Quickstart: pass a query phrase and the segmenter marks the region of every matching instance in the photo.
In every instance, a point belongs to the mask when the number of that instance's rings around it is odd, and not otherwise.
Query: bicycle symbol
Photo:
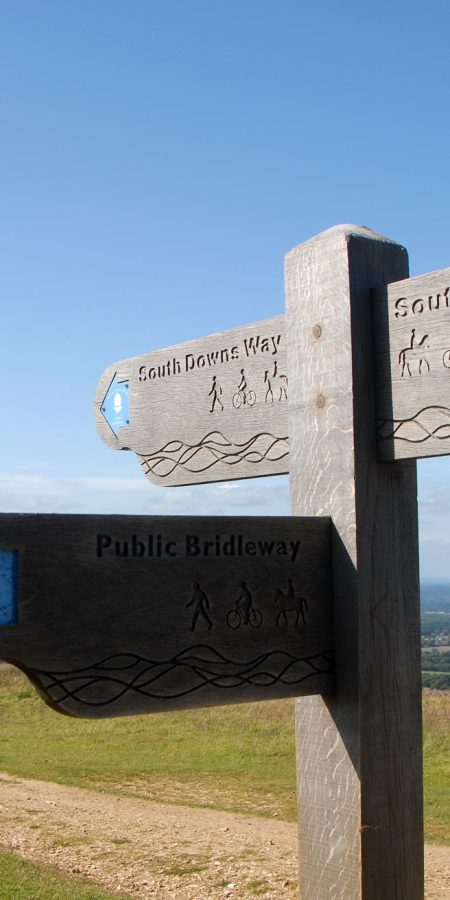
[[[233,396],[233,405],[237,410],[243,403],[251,407],[255,404],[256,398],[255,392],[251,390],[247,392],[239,391]]]
[[[230,611],[227,615],[226,620],[228,627],[232,629],[239,628],[241,624],[249,624],[252,628],[257,628],[261,625],[263,620],[262,613],[257,609],[252,606],[246,613],[239,607]]]
[[[236,409],[240,408],[242,405],[253,406],[256,400],[256,395],[254,391],[248,389],[244,369],[241,369],[241,380],[237,391],[232,398],[233,405]]]
[[[262,613],[253,606],[253,599],[245,580],[240,583],[240,594],[236,602],[235,608],[229,611],[226,618],[226,622],[229,628],[234,629],[239,628],[241,624],[245,625],[249,625],[254,628],[258,628],[262,624],[263,618]]]

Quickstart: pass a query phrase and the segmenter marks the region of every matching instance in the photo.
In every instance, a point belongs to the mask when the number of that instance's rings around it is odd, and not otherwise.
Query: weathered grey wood
[[[330,521],[326,519],[271,518],[18,515],[0,515],[0,552],[8,560],[8,551],[17,554],[17,624],[0,624],[0,657],[23,668],[51,706],[74,716],[100,717],[223,704],[332,691],[334,686]],[[13,581],[0,577],[0,610],[6,611]],[[15,621],[14,610],[7,621]]]
[[[144,473],[155,483],[168,486],[279,474],[288,472],[287,419],[288,387],[286,373],[284,317],[278,316],[267,320],[115,363],[106,370],[98,385],[95,404],[97,429],[102,439],[113,449],[131,449],[137,454]],[[117,400],[117,411],[113,407],[114,396]]]
[[[294,249],[286,258],[288,369],[290,384],[290,476],[293,513],[333,517],[333,574],[337,668],[337,699],[326,701],[319,697],[297,701],[297,730],[301,898],[305,900],[418,900],[423,897],[420,642],[418,586],[418,555],[415,462],[383,464],[376,461],[372,323],[370,289],[407,276],[407,257],[405,249],[365,229],[341,225]]]
[[[373,298],[375,327],[377,386],[377,427],[378,451],[381,459],[392,460],[450,454],[450,268],[396,282],[375,293]]]
[[[164,486],[288,473],[288,385],[286,363],[286,327],[284,315],[115,363],[106,370],[99,382],[96,397],[96,421],[100,436],[112,449],[133,449],[148,479]],[[374,291],[373,304],[375,323],[373,338],[377,376],[377,433],[379,458],[386,460],[450,454],[450,404],[447,399],[450,370],[450,268],[416,278],[403,280]],[[114,396],[118,397],[118,410],[113,409]]]

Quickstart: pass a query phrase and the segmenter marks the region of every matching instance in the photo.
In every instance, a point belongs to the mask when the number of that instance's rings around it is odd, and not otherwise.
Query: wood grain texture
[[[376,345],[377,417],[378,452],[381,459],[392,460],[450,454],[450,270],[449,268],[390,284],[382,290],[374,292],[373,301]]]
[[[287,409],[288,399],[284,315],[266,320],[115,363],[103,373],[97,389],[95,407],[97,429],[102,439],[113,449],[131,449],[137,454],[144,474],[154,483],[167,486],[209,482],[288,473]],[[121,418],[121,390],[128,413]],[[118,412],[114,408],[114,397],[118,398]]]
[[[331,552],[329,519],[272,518],[18,515],[0,515],[0,550],[17,552],[17,624],[0,625],[0,657],[24,669],[50,705],[63,713],[93,718],[284,697],[313,692],[332,692],[335,685],[331,591]]]
[[[297,702],[297,727],[301,898],[307,900],[418,900],[423,897],[423,868],[420,650],[417,522],[415,463],[380,464],[376,458],[371,289],[407,276],[407,254],[401,247],[365,229],[341,225],[294,249],[286,257],[288,368],[290,384],[290,476],[293,513],[333,517],[333,572],[338,696],[333,702],[317,697]]]

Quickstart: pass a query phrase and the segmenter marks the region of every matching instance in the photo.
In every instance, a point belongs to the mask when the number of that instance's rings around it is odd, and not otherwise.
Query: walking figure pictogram
[[[206,624],[209,630],[213,627],[212,623],[207,611],[210,607],[209,600],[197,581],[193,585],[192,599],[186,604],[186,608],[193,607],[193,614],[191,626],[191,631],[194,631],[198,620],[201,619]]]
[[[211,389],[208,396],[212,397],[212,402],[210,412],[213,413],[216,404],[220,406],[221,412],[224,409],[223,404],[220,398],[222,394],[222,389],[217,379],[217,376],[214,375]]]

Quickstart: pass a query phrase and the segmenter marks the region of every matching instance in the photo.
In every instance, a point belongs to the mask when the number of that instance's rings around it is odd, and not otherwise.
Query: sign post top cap
[[[295,255],[298,251],[302,250],[310,245],[323,241],[342,238],[346,240],[352,237],[360,237],[380,242],[402,246],[396,241],[372,230],[365,226],[349,224],[338,224],[312,237],[291,249],[286,255],[286,261],[291,255]]]

